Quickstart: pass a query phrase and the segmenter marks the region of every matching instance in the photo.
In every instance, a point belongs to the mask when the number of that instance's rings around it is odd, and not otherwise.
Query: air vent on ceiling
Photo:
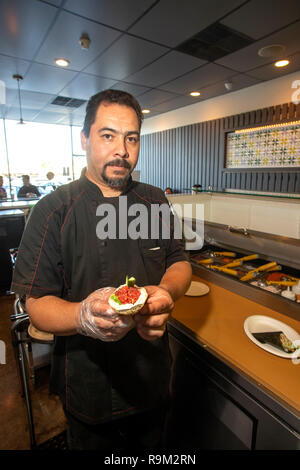
[[[218,22],[209,26],[175,48],[178,51],[209,61],[213,61],[238,50],[254,42],[255,40]]]
[[[51,104],[59,106],[63,106],[73,108],[77,108],[79,107],[86,102],[86,100],[76,99],[68,97],[58,96],[51,102]]]

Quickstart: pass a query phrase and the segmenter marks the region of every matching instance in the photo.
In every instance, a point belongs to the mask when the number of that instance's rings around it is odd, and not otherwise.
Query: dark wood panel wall
[[[193,184],[201,184],[204,189],[208,187],[245,190],[294,193],[300,193],[300,168],[268,169],[248,169],[242,170],[224,169],[225,155],[225,139],[226,133],[238,129],[291,121],[300,120],[300,104],[286,103],[285,104],[261,109],[210,121],[198,123],[142,136],[140,157],[137,169],[141,170],[141,181],[149,183],[162,188],[169,186],[180,192],[187,188],[191,188]]]

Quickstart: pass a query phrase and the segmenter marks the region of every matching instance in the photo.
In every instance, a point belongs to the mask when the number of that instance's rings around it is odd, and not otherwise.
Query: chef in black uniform
[[[138,161],[142,115],[138,102],[130,94],[116,90],[107,90],[93,96],[88,103],[82,135],[82,144],[87,156],[87,171],[80,179],[60,187],[39,201],[34,208],[25,229],[13,277],[12,290],[26,298],[26,309],[32,322],[38,329],[54,333],[55,339],[51,373],[51,390],[60,396],[69,423],[68,432],[70,449],[96,449],[105,451],[137,448],[141,451],[152,451],[160,449],[165,410],[168,397],[170,366],[170,356],[166,326],[175,301],[186,292],[191,280],[191,267],[184,252],[182,241],[175,237],[172,222],[168,238],[164,234],[165,221],[160,214],[155,237],[151,236],[153,222],[152,207],[169,207],[163,191],[153,186],[133,181],[130,176]],[[147,287],[148,299],[142,310],[134,316],[117,315],[109,306],[107,301],[112,289],[124,283],[126,274],[135,277],[138,285]],[[129,224],[136,223],[135,208],[142,208],[144,217],[140,226],[141,236],[130,236]],[[106,235],[104,231],[107,221],[109,226]],[[124,235],[124,227],[128,228],[128,233]]]

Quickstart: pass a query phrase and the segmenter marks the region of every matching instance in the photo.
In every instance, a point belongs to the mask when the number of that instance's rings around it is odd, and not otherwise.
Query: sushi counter
[[[202,236],[204,245],[189,253],[193,271],[193,282],[204,285],[202,295],[186,295],[177,301],[168,327],[173,363],[171,384],[172,402],[170,417],[170,438],[172,447],[189,450],[197,449],[264,450],[300,450],[300,323],[299,282],[300,276],[299,239],[247,229],[235,228],[215,222],[205,221]],[[258,341],[254,335],[271,332],[274,344],[270,346],[268,338]],[[283,342],[287,339],[292,341],[294,349],[283,350],[289,343]],[[280,349],[275,342],[284,339]],[[253,321],[258,322],[253,329]],[[193,220],[193,229],[197,230]]]
[[[300,449],[300,353],[295,360],[272,354],[253,343],[245,333],[244,322],[250,316],[258,315],[271,318],[290,326],[300,334],[300,312],[297,320],[222,286],[222,281],[208,280],[203,269],[193,265],[193,281],[202,283],[209,288],[208,294],[197,296],[185,296],[177,301],[169,325],[170,344],[173,357],[172,387],[173,401],[171,417],[172,443],[191,450],[195,448],[216,449]]]

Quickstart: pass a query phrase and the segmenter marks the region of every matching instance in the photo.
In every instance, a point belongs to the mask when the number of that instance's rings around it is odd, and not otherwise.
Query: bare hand
[[[166,328],[166,324],[174,307],[174,303],[172,298],[168,291],[158,286],[151,285],[145,287],[148,294],[148,299],[142,310],[133,316],[138,334],[144,339],[149,341],[157,339],[163,336]]]

